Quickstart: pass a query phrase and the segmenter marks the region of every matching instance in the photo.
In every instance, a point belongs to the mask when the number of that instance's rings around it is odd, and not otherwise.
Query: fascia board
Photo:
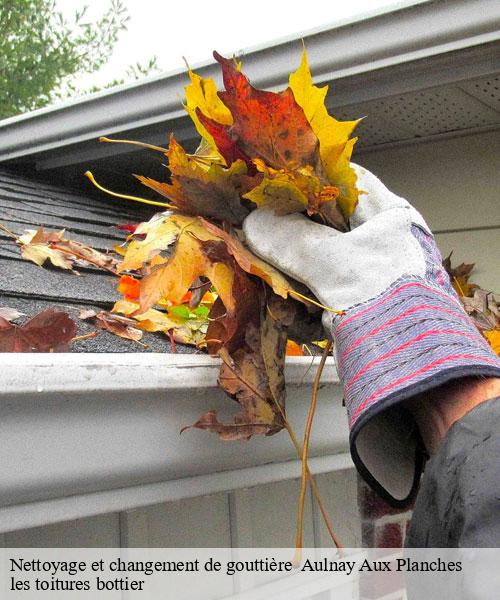
[[[0,353],[0,399],[8,397],[11,402],[37,392],[39,399],[61,393],[72,394],[99,392],[104,394],[117,392],[132,393],[136,390],[155,392],[159,390],[198,389],[217,389],[217,375],[221,360],[206,355],[154,353]],[[286,380],[291,385],[308,385],[313,383],[318,357],[286,357]],[[333,359],[328,359],[321,381],[334,384],[339,382]]]
[[[217,387],[218,361],[206,356],[151,354],[0,354],[0,465],[0,532],[111,511],[125,510],[154,503],[299,477],[300,469],[295,452],[285,431],[270,437],[258,437],[246,442],[227,443],[206,432],[191,430],[179,435],[182,426],[192,423],[206,410],[217,409],[222,420],[229,420],[238,409]],[[334,362],[330,360],[326,366],[310,452],[313,467],[319,472],[349,467],[347,422]],[[290,357],[286,366],[288,418],[300,436],[306,419],[317,358]]]
[[[437,85],[449,66],[445,59],[454,52],[486,45],[495,45],[500,39],[500,3],[496,0],[446,0],[401,5],[399,9],[330,28],[317,30],[303,36],[316,83],[334,82],[342,95],[342,79],[348,82],[348,90],[356,90],[356,83],[367,74],[384,69],[390,74],[390,68],[424,58],[441,56],[440,68],[427,75],[427,84]],[[95,139],[101,135],[110,135],[159,123],[170,124],[172,129],[185,119],[181,104],[187,79],[186,71],[177,71],[142,82],[75,101],[59,107],[45,109],[0,122],[0,161],[23,157]],[[288,38],[273,44],[243,52],[245,70],[257,87],[272,89],[285,86],[292,66],[299,63],[301,49],[300,40]],[[476,77],[499,66],[487,56],[484,61],[480,55],[475,58],[479,65]],[[204,77],[219,79],[218,67],[211,62],[196,70]],[[360,101],[355,92],[349,101]],[[455,75],[462,79],[467,73],[462,71]],[[342,104],[349,100],[344,93]],[[411,78],[411,72],[405,76]]]

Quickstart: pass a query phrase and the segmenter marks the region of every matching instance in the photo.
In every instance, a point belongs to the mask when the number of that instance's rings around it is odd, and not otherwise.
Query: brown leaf
[[[172,184],[160,182],[141,176],[136,176],[142,183],[167,198],[183,213],[188,215],[209,217],[235,224],[240,224],[249,212],[240,202],[241,177],[247,175],[247,168],[244,162],[240,160],[233,163],[227,169],[214,162],[208,165],[196,155],[189,156],[177,142],[172,134],[168,151],[169,167],[171,174]]]
[[[494,294],[476,287],[472,297],[461,296],[460,298],[465,310],[473,320],[477,327],[481,330],[485,330],[494,329],[500,326],[500,312],[498,303]]]
[[[95,319],[97,327],[120,337],[138,342],[143,337],[143,332],[137,328],[137,322],[133,319],[106,311],[97,312],[92,310],[82,310],[79,316],[82,320]]]
[[[265,303],[261,317],[260,338],[261,351],[268,380],[269,389],[272,397],[284,410],[285,398],[285,386],[284,369],[287,341],[287,332],[294,319],[295,313],[295,303],[291,301],[286,301],[274,294],[270,294]],[[258,352],[260,348],[256,347],[254,351]]]
[[[235,422],[231,424],[223,424],[218,419],[215,411],[211,410],[201,416],[193,425],[182,428],[180,433],[192,428],[202,429],[211,432],[217,433],[220,439],[225,441],[246,440],[250,439],[254,434],[265,434],[269,428],[265,425],[254,425],[243,422],[239,423],[240,416],[235,416]]]
[[[0,352],[36,352],[65,351],[76,332],[76,325],[66,312],[47,309],[37,315],[21,326],[16,325],[11,323],[4,318],[0,316]]]
[[[281,430],[285,424],[283,419],[285,402],[284,363],[286,345],[287,329],[293,318],[293,309],[290,303],[283,300],[268,290],[270,297],[267,304],[263,304],[264,295],[262,291],[252,296],[253,310],[248,310],[246,323],[241,321],[236,324],[236,333],[245,332],[244,339],[236,334],[231,341],[238,340],[239,346],[230,352],[227,343],[217,351],[222,360],[218,384],[240,405],[241,409],[235,416],[232,423],[221,423],[213,410],[205,414],[191,427],[217,432],[221,438],[227,440],[246,439],[259,434],[271,435]],[[225,319],[215,320],[211,324],[207,333],[207,339],[217,327],[222,328],[221,324]],[[223,306],[219,304],[210,315],[215,314],[217,309],[222,310]]]
[[[453,268],[451,264],[451,257],[453,252],[450,252],[449,256],[443,260],[442,264],[449,276],[453,286],[458,295],[468,297],[473,296],[474,291],[478,286],[472,283],[469,283],[469,279],[474,268],[475,264],[473,263],[468,264],[462,263],[456,267]]]
[[[111,256],[97,251],[90,247],[64,237],[64,230],[58,232],[46,231],[42,228],[35,230],[28,230],[17,240],[21,247],[21,256],[41,266],[48,260],[55,266],[64,269],[73,271],[75,264],[86,266],[91,265],[115,272],[118,261]]]
[[[209,354],[216,355],[223,345],[231,353],[244,342],[246,329],[250,322],[258,323],[260,306],[259,295],[259,286],[241,270],[231,257],[228,258],[233,261],[232,266],[233,276],[231,290],[233,301],[232,305],[226,305],[220,296],[215,302],[209,314],[209,324],[206,336]]]

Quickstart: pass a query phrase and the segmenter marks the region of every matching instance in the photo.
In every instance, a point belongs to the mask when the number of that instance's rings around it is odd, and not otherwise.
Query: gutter
[[[217,409],[222,419],[229,420],[237,408],[217,386],[218,361],[207,356],[152,354],[1,354],[0,391],[0,533],[108,512],[117,512],[156,503],[221,492],[277,481],[300,477],[300,463],[285,431],[269,437],[258,436],[246,442],[221,442],[215,434],[192,429],[179,436],[181,426],[192,423],[206,410]],[[347,420],[341,400],[341,391],[332,358],[325,368],[310,451],[312,471],[318,473],[350,468]],[[286,368],[288,417],[300,436],[307,416],[315,368],[320,359],[289,357]]]
[[[488,75],[498,70],[500,54],[500,3],[496,0],[434,0],[429,2],[399,4],[398,9],[373,14],[369,17],[310,32],[303,35],[316,83],[335,82],[334,105],[338,106],[419,88]],[[64,105],[40,110],[0,122],[0,162],[24,159],[45,153],[50,159],[50,152],[95,140],[102,135],[113,135],[161,124],[163,131],[174,130],[181,141],[194,136],[181,104],[188,75],[183,69],[151,79],[74,101]],[[286,85],[290,71],[300,61],[301,41],[296,37],[242,52],[246,72],[257,87],[271,89],[282,88]],[[201,76],[219,79],[218,65],[209,62],[196,69]],[[81,149],[68,148],[59,164],[70,164],[82,159]],[[93,148],[92,157],[97,158],[117,153],[117,148],[101,146],[97,152]],[[44,164],[42,159],[37,168],[50,168],[58,164]],[[456,53],[461,53],[461,60],[457,60]]]

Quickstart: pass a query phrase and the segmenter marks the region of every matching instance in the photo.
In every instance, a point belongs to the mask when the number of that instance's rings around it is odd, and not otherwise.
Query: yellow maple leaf
[[[498,328],[489,330],[483,331],[483,334],[492,348],[495,353],[500,356],[500,329]]]
[[[167,213],[161,213],[146,223],[142,223],[136,230],[134,235],[142,234],[146,233],[146,237],[143,241],[135,239],[130,242],[125,253],[124,259],[118,267],[120,272],[138,269],[142,267],[144,263],[150,261],[153,257],[173,244],[177,238],[179,229],[179,225],[170,219]]]
[[[309,203],[308,196],[300,188],[297,184],[297,178],[294,173],[283,171],[275,171],[272,174],[268,171],[259,185],[246,193],[243,197],[253,202],[259,207],[264,207],[268,206],[274,209],[276,214],[283,215],[295,212],[301,212],[307,209]]]
[[[162,298],[168,299],[175,304],[180,304],[182,300],[194,281],[201,276],[207,277],[212,283],[227,310],[234,310],[234,299],[232,294],[233,270],[218,258],[215,251],[211,257],[204,251],[203,242],[214,242],[220,246],[221,241],[204,227],[200,219],[178,215],[172,215],[168,218],[180,228],[174,252],[168,259],[157,256],[146,270],[146,276],[141,280],[140,301],[140,311],[144,312]]]
[[[271,207],[277,215],[283,215],[306,210],[309,215],[320,213],[327,222],[342,229],[341,225],[345,225],[343,216],[339,214],[340,219],[332,219],[332,210],[327,211],[327,204],[335,208],[336,202],[341,190],[335,186],[322,186],[320,179],[314,172],[314,168],[310,165],[294,171],[289,171],[284,169],[278,170],[269,167],[261,159],[254,159],[254,163],[258,171],[264,175],[262,181],[242,197],[252,201],[259,207]]]
[[[329,182],[340,189],[340,194],[337,200],[345,217],[349,217],[355,209],[357,203],[359,192],[356,187],[356,175],[353,169],[349,164],[353,148],[357,138],[349,139],[359,120],[351,121],[339,121],[329,114],[325,105],[325,98],[328,91],[328,85],[321,88],[314,85],[307,58],[307,54],[304,47],[301,63],[298,69],[290,75],[289,84],[297,103],[303,110],[311,126],[319,141],[320,155],[322,165]]]
[[[200,121],[196,113],[196,109],[200,109],[203,114],[220,124],[230,126],[234,122],[230,111],[218,96],[216,84],[211,78],[205,79],[200,76],[189,69],[188,73],[190,78],[191,83],[185,87],[186,103],[185,107],[201,137],[209,144],[211,151],[217,158],[221,158],[216,145],[212,136]]]

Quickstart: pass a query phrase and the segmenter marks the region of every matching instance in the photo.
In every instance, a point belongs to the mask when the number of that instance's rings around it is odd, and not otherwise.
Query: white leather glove
[[[355,463],[363,476],[387,501],[396,506],[407,505],[416,491],[424,460],[422,446],[413,420],[401,405],[402,401],[456,378],[473,375],[500,376],[500,362],[463,310],[452,287],[431,233],[422,216],[405,200],[389,191],[372,173],[354,164],[358,178],[358,188],[364,192],[350,221],[351,232],[342,233],[297,214],[280,217],[268,209],[256,209],[245,219],[243,227],[247,242],[254,253],[295,279],[304,283],[326,307],[346,311],[342,317],[325,311],[323,322],[334,338],[337,368],[344,387],[344,396],[349,417],[351,452]]]

